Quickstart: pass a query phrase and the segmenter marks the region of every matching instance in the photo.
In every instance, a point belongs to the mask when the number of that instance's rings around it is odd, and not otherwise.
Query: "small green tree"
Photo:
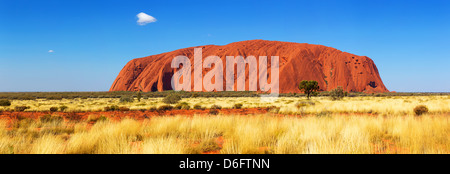
[[[337,88],[331,91],[330,96],[332,100],[341,100],[345,95],[343,88],[340,86],[337,87]]]
[[[298,88],[306,94],[308,99],[310,99],[311,95],[316,95],[318,90],[320,89],[317,81],[312,81],[304,80],[299,84]]]

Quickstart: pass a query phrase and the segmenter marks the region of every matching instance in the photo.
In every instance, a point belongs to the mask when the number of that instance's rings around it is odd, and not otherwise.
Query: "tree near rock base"
[[[316,95],[318,90],[320,89],[317,81],[310,80],[312,81],[306,80],[302,80],[304,81],[301,81],[298,87],[298,88],[306,94],[308,99],[310,99],[311,95]]]

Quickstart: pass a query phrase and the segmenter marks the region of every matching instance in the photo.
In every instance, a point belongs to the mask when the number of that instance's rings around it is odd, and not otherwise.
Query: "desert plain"
[[[130,92],[100,97],[90,95],[54,97],[24,97],[28,93],[2,93],[1,97],[10,102],[9,106],[0,106],[0,153],[5,154],[337,154],[448,154],[450,145],[450,95],[446,93],[419,94],[415,93],[401,94],[392,93],[359,95],[351,94],[339,100],[334,100],[328,96],[321,95],[308,99],[302,94],[282,96],[272,103],[262,102],[259,97],[232,97],[184,93],[181,99],[171,104],[164,100],[166,93],[157,98],[151,93],[141,93]],[[426,106],[426,111],[417,112],[417,106]]]

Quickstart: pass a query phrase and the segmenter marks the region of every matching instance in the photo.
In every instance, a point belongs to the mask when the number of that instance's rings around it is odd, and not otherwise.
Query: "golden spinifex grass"
[[[413,114],[413,108],[418,105],[426,105],[431,113],[442,114],[446,114],[450,113],[450,96],[446,95],[440,96],[398,96],[376,97],[369,96],[355,97],[347,97],[342,100],[334,101],[327,97],[313,97],[310,101],[303,97],[280,97],[273,103],[262,102],[259,97],[215,98],[183,98],[180,103],[184,102],[192,108],[196,105],[200,105],[202,107],[209,108],[215,104],[224,108],[231,108],[237,103],[243,104],[243,108],[268,107],[280,107],[279,113],[284,114],[318,114],[326,112],[337,113],[372,113],[390,115],[400,115]],[[156,108],[166,104],[162,102],[162,98],[154,98],[142,99],[139,103],[135,98],[135,102],[119,102],[120,99],[114,98],[93,98],[83,99],[78,98],[74,99],[50,100],[43,99],[31,100],[11,100],[11,106],[0,106],[0,110],[13,110],[17,106],[30,106],[24,111],[49,111],[51,107],[56,107],[67,106],[66,112],[77,111],[103,111],[105,107],[115,105],[133,110],[145,110],[151,108]],[[299,103],[305,103],[300,106]]]
[[[209,116],[177,116],[155,117],[141,121],[126,119],[119,121],[99,121],[93,125],[83,122],[41,122],[37,120],[24,119],[13,124],[8,124],[3,120],[0,125],[0,153],[27,153],[98,154],[145,153],[166,154],[201,153],[210,151],[227,154],[268,153],[284,154],[325,153],[363,154],[382,153],[415,153],[420,154],[439,153],[448,154],[450,145],[450,121],[448,115],[425,115],[417,117],[411,115],[403,116],[382,116],[336,115],[299,117],[288,116],[284,117],[266,115],[240,116],[227,115]],[[223,139],[222,143],[217,140]]]

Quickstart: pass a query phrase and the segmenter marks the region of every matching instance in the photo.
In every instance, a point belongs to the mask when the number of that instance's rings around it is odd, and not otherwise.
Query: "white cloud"
[[[138,19],[137,23],[139,24],[137,25],[145,25],[149,23],[155,22],[157,21],[156,18],[153,17],[145,13],[141,12],[142,13],[137,14]]]
[[[53,53],[55,51],[53,50],[49,50],[48,53]]]

